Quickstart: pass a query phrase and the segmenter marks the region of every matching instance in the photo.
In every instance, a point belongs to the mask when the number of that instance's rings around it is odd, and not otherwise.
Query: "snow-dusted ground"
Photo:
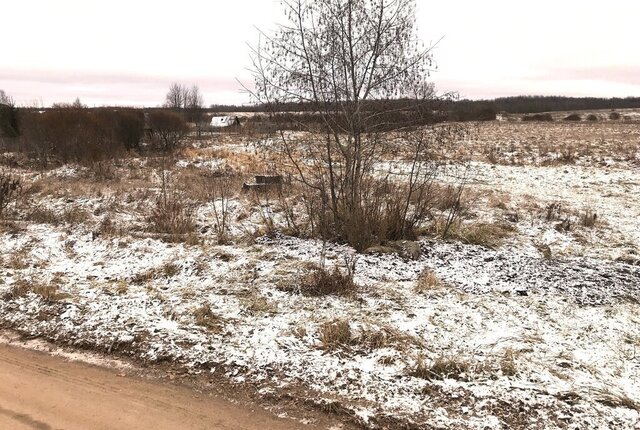
[[[152,239],[138,240],[123,248],[119,239],[91,241],[91,233],[36,226],[17,236],[2,235],[6,256],[21,248],[30,266],[21,270],[5,269],[0,293],[6,293],[18,279],[57,284],[68,297],[50,303],[31,293],[24,297],[0,302],[0,313],[5,324],[17,330],[64,343],[126,352],[145,360],[174,360],[197,372],[214,372],[241,382],[257,383],[265,392],[303,386],[310,396],[340,402],[372,422],[386,415],[446,428],[503,428],[526,427],[563,428],[563,422],[578,428],[632,428],[640,416],[630,405],[640,404],[640,321],[637,304],[640,269],[622,264],[598,268],[596,261],[548,262],[512,249],[493,251],[478,247],[424,242],[425,254],[420,260],[408,262],[397,257],[361,256],[357,269],[358,292],[351,298],[309,298],[281,291],[282,282],[296,282],[305,261],[316,261],[321,244],[292,238],[265,239],[250,247],[214,247],[207,249],[166,244]],[[355,339],[362,330],[383,330],[404,335],[379,348],[356,342],[348,350],[324,351],[317,335],[321,324],[338,318],[349,320]],[[429,382],[410,375],[418,360],[434,360],[445,357],[469,364],[469,372],[460,379]],[[414,293],[413,282],[423,267],[431,267],[449,287],[424,295]],[[194,309],[207,303],[222,322],[221,332],[213,333],[195,324]],[[142,283],[133,283],[136,275],[169,262],[178,263],[179,271],[171,276],[158,275]],[[327,257],[336,261],[349,249],[333,246]],[[606,302],[600,306],[579,306],[586,301]],[[514,369],[505,375],[504,361],[509,360]],[[610,406],[627,401],[627,407]],[[127,291],[117,290],[124,283]]]
[[[620,162],[608,167],[595,165],[515,166],[474,163],[472,187],[479,195],[471,213],[478,220],[501,220],[511,212],[519,212],[515,234],[496,250],[453,242],[421,240],[422,256],[417,260],[404,260],[396,255],[358,255],[355,280],[358,290],[347,296],[308,297],[291,292],[322,254],[322,243],[280,235],[225,246],[215,245],[211,228],[203,234],[203,245],[169,244],[156,237],[129,231],[95,237],[95,226],[107,215],[122,225],[142,226],[146,205],[136,200],[142,190],[128,190],[129,199],[106,190],[73,197],[48,193],[39,203],[57,213],[78,206],[90,215],[82,225],[19,223],[23,230],[7,228],[0,234],[0,324],[20,332],[67,344],[130,355],[144,361],[172,360],[190,371],[252,385],[267,397],[290,395],[319,403],[329,410],[345,412],[369,426],[463,429],[565,428],[574,429],[635,429],[640,421],[640,265],[632,264],[640,246],[638,228],[640,176],[636,165]],[[590,229],[578,225],[570,232],[560,232],[544,216],[546,205],[561,201],[567,215],[577,220],[587,206],[597,212],[602,222]],[[262,217],[241,198],[230,202],[231,233],[238,234],[258,225]],[[347,320],[351,338],[347,345],[329,349],[320,338],[324,323]],[[178,169],[218,169],[223,162],[205,159],[206,147],[196,159],[177,161]],[[417,293],[416,280],[424,269],[433,270],[444,286]],[[329,265],[339,265],[355,252],[346,246],[330,244],[325,253]],[[83,171],[68,166],[43,175],[72,182]],[[453,366],[441,380],[419,370],[444,361]],[[197,218],[200,228],[211,218],[212,202],[198,207]],[[209,328],[199,325],[196,311],[207,305],[211,310]],[[46,301],[37,286],[56,286],[58,294]],[[10,295],[16,284],[32,288],[22,296]],[[550,246],[553,258],[544,258],[539,246]],[[490,199],[504,199],[504,204],[494,208]]]

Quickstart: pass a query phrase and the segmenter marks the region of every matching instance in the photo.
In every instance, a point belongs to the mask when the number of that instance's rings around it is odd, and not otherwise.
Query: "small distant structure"
[[[234,126],[240,126],[240,119],[236,116],[215,116],[211,118],[210,127],[217,128],[224,128]]]
[[[255,175],[255,183],[243,183],[242,190],[245,191],[267,191],[271,189],[281,189],[284,181],[282,175]]]

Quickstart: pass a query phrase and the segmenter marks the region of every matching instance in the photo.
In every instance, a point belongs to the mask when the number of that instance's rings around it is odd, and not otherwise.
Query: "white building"
[[[211,118],[210,127],[227,127],[236,125],[240,125],[239,117],[235,116],[227,116],[217,117],[215,116]]]

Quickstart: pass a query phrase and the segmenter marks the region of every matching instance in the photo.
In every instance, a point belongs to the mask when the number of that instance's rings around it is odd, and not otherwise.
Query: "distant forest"
[[[490,120],[495,119],[497,113],[503,112],[518,114],[526,114],[559,111],[572,111],[587,110],[640,108],[640,97],[614,98],[539,96],[515,96],[499,98],[492,100],[471,100],[427,101],[419,102],[421,109],[430,103],[434,109],[448,112],[447,119],[460,121],[477,120]],[[243,106],[225,105],[211,105],[207,112],[263,112],[268,109],[262,105],[247,105]],[[386,100],[372,103],[371,110],[377,109],[386,110],[391,106],[398,109],[411,109],[416,107],[416,102],[409,100]],[[314,110],[312,106],[303,104],[291,103],[278,108],[288,112],[306,112]]]

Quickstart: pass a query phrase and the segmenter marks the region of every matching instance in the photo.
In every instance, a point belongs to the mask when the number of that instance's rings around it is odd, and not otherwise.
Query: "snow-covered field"
[[[635,429],[640,423],[640,193],[639,159],[616,159],[613,148],[606,164],[585,155],[570,163],[490,163],[480,156],[472,163],[473,177],[469,185],[468,222],[507,222],[514,232],[498,248],[424,238],[418,241],[423,254],[413,261],[394,254],[356,254],[355,290],[351,294],[316,297],[297,293],[296,288],[319,260],[324,246],[318,241],[279,234],[258,235],[266,210],[278,220],[278,208],[255,204],[239,195],[230,200],[231,243],[218,245],[211,224],[213,202],[199,204],[196,213],[199,242],[170,243],[142,230],[149,205],[157,191],[158,178],[135,159],[119,169],[125,178],[115,183],[91,182],[82,167],[66,166],[48,172],[16,171],[40,187],[14,210],[16,220],[0,230],[0,324],[18,332],[74,346],[128,355],[145,362],[172,361],[194,373],[244,384],[272,399],[289,396],[312,402],[369,427],[467,429]],[[492,123],[480,136],[491,146],[497,143],[486,136],[507,130],[516,155],[527,153],[533,126]],[[218,142],[213,150],[200,143],[196,154],[175,162],[174,172],[220,169],[227,160],[206,158],[206,153],[221,154]],[[324,251],[329,266],[340,266],[356,253],[345,245],[329,244]],[[34,221],[33,207],[59,214],[82,210],[84,217],[62,216],[59,222]],[[557,147],[572,130],[555,124],[544,130]],[[425,269],[432,271],[440,282],[427,288],[416,288]],[[108,234],[95,234],[107,216],[119,227]],[[580,218],[587,209],[599,215],[594,226],[581,225]],[[575,225],[569,231],[555,228],[566,217]],[[330,334],[341,329],[342,341],[332,345]],[[237,154],[251,155],[244,145],[237,145]],[[251,231],[253,239],[239,237]]]

